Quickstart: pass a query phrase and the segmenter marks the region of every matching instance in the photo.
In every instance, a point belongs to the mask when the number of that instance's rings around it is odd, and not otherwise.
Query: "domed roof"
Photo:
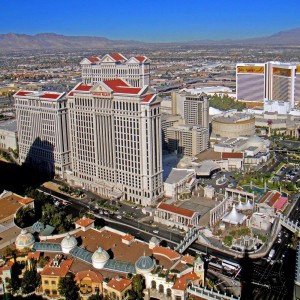
[[[143,271],[152,270],[154,268],[155,264],[154,260],[148,256],[144,256],[146,255],[142,256],[136,261],[135,265],[136,269]]]
[[[92,260],[93,264],[96,263],[103,263],[107,262],[110,257],[109,256],[109,255],[106,250],[105,250],[101,247],[99,247],[94,253],[92,256]]]
[[[21,233],[17,236],[16,241],[15,243],[17,248],[23,248],[32,246],[34,244],[35,240],[34,236],[25,229],[22,229]]]
[[[76,245],[77,247],[77,241],[75,237],[71,236],[68,233],[67,236],[61,241],[61,245],[62,249],[71,249],[75,247]]]

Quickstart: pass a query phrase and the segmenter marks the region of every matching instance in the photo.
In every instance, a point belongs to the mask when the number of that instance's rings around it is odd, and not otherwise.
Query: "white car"
[[[122,219],[122,217],[123,216],[119,215],[118,214],[117,219]]]
[[[153,233],[158,234],[160,232],[158,230],[154,230]]]

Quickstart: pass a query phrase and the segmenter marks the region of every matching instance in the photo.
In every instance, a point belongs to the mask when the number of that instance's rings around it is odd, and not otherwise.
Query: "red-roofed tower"
[[[106,54],[101,58],[97,57],[93,57],[85,58],[80,62],[82,69],[82,80],[84,84],[95,84],[101,81],[110,80],[120,78],[126,81],[134,87],[142,87],[150,84],[150,60],[145,56],[138,56],[132,57],[128,59],[123,55],[119,53],[113,53],[111,54]]]

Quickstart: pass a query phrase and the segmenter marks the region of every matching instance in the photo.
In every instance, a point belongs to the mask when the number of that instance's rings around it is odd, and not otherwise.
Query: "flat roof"
[[[12,119],[12,120],[1,121],[0,124],[0,130],[2,130],[12,132],[17,132],[17,123],[16,119]]]
[[[173,168],[170,173],[166,180],[165,179],[165,183],[171,184],[176,183],[185,178],[189,175],[195,173],[193,169],[190,170],[186,169],[181,169]]]

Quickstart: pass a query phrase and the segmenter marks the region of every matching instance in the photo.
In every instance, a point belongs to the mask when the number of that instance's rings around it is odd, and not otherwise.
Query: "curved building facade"
[[[230,137],[235,138],[241,136],[250,136],[255,134],[255,118],[253,115],[249,115],[242,113],[232,113],[230,114],[218,115],[212,118],[212,134],[222,137]]]

